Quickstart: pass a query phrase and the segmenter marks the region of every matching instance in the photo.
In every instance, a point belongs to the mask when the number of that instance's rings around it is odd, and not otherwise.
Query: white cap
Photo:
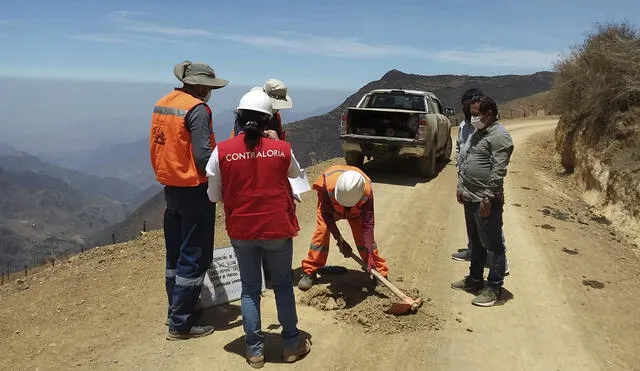
[[[260,112],[268,114],[271,118],[273,109],[272,104],[270,97],[263,91],[261,90],[252,90],[245,94],[240,100],[237,110],[248,110]]]
[[[363,196],[365,188],[365,178],[359,172],[352,170],[348,170],[338,177],[335,189],[335,198],[338,203],[345,207],[351,207],[357,204]]]
[[[287,94],[287,87],[282,81],[275,79],[270,79],[265,82],[263,89],[271,97],[273,105],[273,109],[275,110],[292,108],[293,103],[291,98]]]

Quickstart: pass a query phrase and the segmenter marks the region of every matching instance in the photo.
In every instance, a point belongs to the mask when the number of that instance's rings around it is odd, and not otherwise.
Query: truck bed
[[[425,112],[400,109],[360,108],[348,108],[348,114],[349,130],[347,134],[362,136],[407,139],[411,139],[415,138],[417,128],[420,114]]]

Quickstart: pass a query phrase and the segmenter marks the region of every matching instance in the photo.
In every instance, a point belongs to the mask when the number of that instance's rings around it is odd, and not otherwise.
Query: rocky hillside
[[[501,118],[505,119],[518,118],[545,117],[558,114],[558,110],[552,105],[552,96],[551,91],[545,91],[526,97],[513,100],[500,105],[499,107]]]
[[[538,93],[550,90],[553,84],[554,72],[540,72],[530,75],[507,75],[491,77],[473,76],[444,75],[428,76],[409,74],[396,70],[391,70],[379,80],[368,83],[356,93],[346,99],[340,106],[326,114],[313,117],[287,125],[287,135],[293,146],[296,156],[303,166],[329,158],[342,156],[338,138],[338,127],[343,108],[355,105],[363,95],[373,89],[394,88],[425,90],[435,93],[441,100],[443,106],[460,110],[459,103],[460,95],[467,89],[474,87],[482,89],[484,93],[493,97],[499,104]]]
[[[77,252],[85,247],[87,238],[106,226],[123,219],[126,214],[126,205],[94,194],[87,193],[71,186],[66,182],[48,175],[29,172],[14,172],[0,168],[0,270],[21,269],[23,265],[35,264],[51,256],[62,256],[70,252]]]
[[[115,240],[117,242],[129,241],[139,236],[141,231],[147,230],[161,229],[163,225],[163,217],[166,204],[164,198],[164,192],[158,191],[155,195],[150,198],[124,220],[101,230],[92,237],[88,242],[89,246],[100,246],[110,244]]]
[[[584,186],[586,198],[593,205],[603,207],[607,217],[630,229],[640,231],[640,30],[628,24],[600,25],[572,55],[557,65],[558,78],[554,88],[554,99],[562,115],[556,131],[556,148],[561,157],[561,163],[568,172],[577,174]]]
[[[143,190],[121,179],[110,177],[101,177],[90,175],[77,171],[58,166],[41,160],[37,157],[21,152],[14,152],[16,153],[5,155],[0,155],[0,166],[8,171],[17,172],[27,172],[44,175],[58,179],[83,192],[123,203],[129,203],[135,200]]]

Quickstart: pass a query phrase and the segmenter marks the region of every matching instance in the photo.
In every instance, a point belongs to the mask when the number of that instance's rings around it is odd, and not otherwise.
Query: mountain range
[[[541,72],[530,75],[508,75],[492,77],[447,75],[441,76],[426,76],[409,74],[395,70],[387,72],[380,80],[373,81],[364,86],[356,93],[346,98],[342,104],[324,114],[307,118],[287,125],[287,139],[292,145],[295,155],[303,167],[328,159],[342,156],[338,136],[338,125],[343,108],[356,104],[362,96],[371,90],[385,88],[397,88],[427,90],[435,93],[446,107],[458,108],[460,96],[467,88],[479,87],[484,93],[493,97],[500,104],[504,104],[508,107],[516,107],[508,102],[515,101],[518,107],[528,100],[530,96],[537,97],[551,89],[554,74],[550,72]],[[101,234],[95,241],[106,244],[113,233],[119,241],[132,239],[139,235],[143,225],[149,230],[162,228],[162,216],[165,205],[164,196],[160,193],[148,201],[126,219]],[[537,105],[539,99],[535,99]]]
[[[288,139],[292,144],[296,156],[303,167],[315,162],[343,155],[339,143],[338,126],[342,112],[346,107],[353,106],[368,92],[375,89],[410,89],[430,91],[439,97],[444,107],[454,108],[458,113],[461,109],[459,101],[462,93],[469,88],[480,88],[484,94],[493,97],[499,105],[515,99],[527,97],[537,93],[548,91],[553,86],[554,72],[540,72],[529,75],[505,75],[489,77],[481,76],[440,75],[428,76],[405,73],[397,70],[392,70],[383,75],[381,79],[368,83],[351,96],[347,97],[343,103],[336,108],[325,114],[311,117],[288,125],[287,130]]]

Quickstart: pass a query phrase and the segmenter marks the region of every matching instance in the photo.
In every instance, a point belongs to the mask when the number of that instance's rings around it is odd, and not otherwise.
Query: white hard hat
[[[272,103],[271,99],[264,91],[260,90],[251,90],[243,96],[240,100],[237,110],[248,110],[260,112],[267,114],[271,117],[272,115]]]
[[[363,196],[365,188],[365,178],[359,172],[352,170],[348,170],[338,177],[335,189],[335,197],[337,202],[345,207],[351,207],[357,204]]]

